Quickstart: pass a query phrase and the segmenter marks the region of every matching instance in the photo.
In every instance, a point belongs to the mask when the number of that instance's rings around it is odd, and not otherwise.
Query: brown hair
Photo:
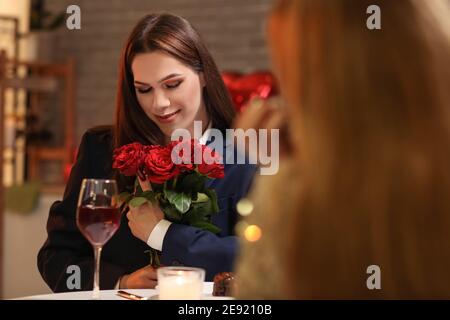
[[[133,59],[139,53],[153,52],[158,50],[166,53],[177,59],[198,72],[203,72],[206,84],[203,94],[207,113],[212,121],[212,127],[223,131],[230,127],[235,112],[232,102],[215,63],[199,35],[187,20],[181,17],[169,14],[150,14],[141,19],[133,29],[125,45],[120,62],[120,70],[117,97],[115,133],[115,146],[118,147],[131,142],[140,142],[146,144],[158,144],[163,143],[163,134],[156,124],[147,116],[139,104],[135,93],[133,76],[131,66]]]
[[[164,144],[164,136],[159,128],[146,114],[138,102],[134,87],[134,80],[131,68],[132,61],[137,54],[151,52],[159,50],[179,60],[197,72],[203,72],[205,83],[203,91],[203,97],[207,113],[211,121],[212,128],[220,129],[225,134],[225,129],[229,128],[235,115],[235,110],[227,90],[215,63],[202,40],[197,32],[188,21],[181,17],[165,13],[147,15],[140,20],[132,31],[125,45],[121,56],[117,94],[116,117],[114,131],[114,148],[133,142],[139,142],[147,145]]]
[[[302,189],[298,191],[295,222],[288,233],[290,246],[282,265],[288,265],[286,285],[292,298],[450,298],[450,119],[449,115],[450,97],[444,86],[450,84],[449,37],[446,28],[433,12],[433,6],[440,4],[449,12],[445,1],[375,1],[381,9],[381,30],[369,30],[366,26],[366,9],[374,1],[320,0],[286,1],[279,1],[269,20],[272,55],[281,84],[281,90],[287,101],[292,140],[297,151],[293,155],[301,169]],[[366,285],[368,265],[381,267],[381,290],[369,290]],[[278,201],[291,201],[280,195]]]

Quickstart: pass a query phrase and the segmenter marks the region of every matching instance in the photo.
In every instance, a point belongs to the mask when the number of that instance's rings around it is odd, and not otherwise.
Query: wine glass
[[[109,240],[119,227],[120,223],[120,212],[118,202],[118,197],[117,184],[115,180],[97,179],[83,179],[79,196],[76,223],[81,232],[93,246],[94,252],[95,265],[93,295],[93,299],[100,299],[99,276],[100,258],[103,245]]]

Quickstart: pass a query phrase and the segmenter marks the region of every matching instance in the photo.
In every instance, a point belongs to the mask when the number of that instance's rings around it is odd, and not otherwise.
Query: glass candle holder
[[[157,269],[157,273],[159,294],[159,300],[199,300],[202,298],[203,288],[203,284],[205,276],[205,270],[200,268],[184,267],[161,267]]]

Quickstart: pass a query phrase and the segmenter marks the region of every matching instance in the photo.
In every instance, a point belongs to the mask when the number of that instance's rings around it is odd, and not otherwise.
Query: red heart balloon
[[[279,93],[276,86],[276,81],[272,73],[265,71],[261,71],[245,75],[235,72],[223,72],[222,75],[223,80],[226,86],[229,91],[237,111],[240,112],[245,105],[252,99],[256,97],[266,99]]]

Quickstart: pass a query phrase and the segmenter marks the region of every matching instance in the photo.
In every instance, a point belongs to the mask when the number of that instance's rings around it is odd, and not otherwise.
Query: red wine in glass
[[[83,179],[78,202],[78,207],[76,219],[77,225],[81,232],[93,246],[94,250],[94,259],[95,265],[93,293],[93,299],[100,299],[99,275],[100,265],[100,258],[103,245],[112,237],[119,227],[120,223],[120,213],[118,203],[118,197],[117,184],[115,180],[97,179]]]
[[[78,207],[78,226],[80,230],[92,245],[104,245],[109,240],[119,227],[120,221],[120,212],[118,207],[92,207],[87,205]]]

